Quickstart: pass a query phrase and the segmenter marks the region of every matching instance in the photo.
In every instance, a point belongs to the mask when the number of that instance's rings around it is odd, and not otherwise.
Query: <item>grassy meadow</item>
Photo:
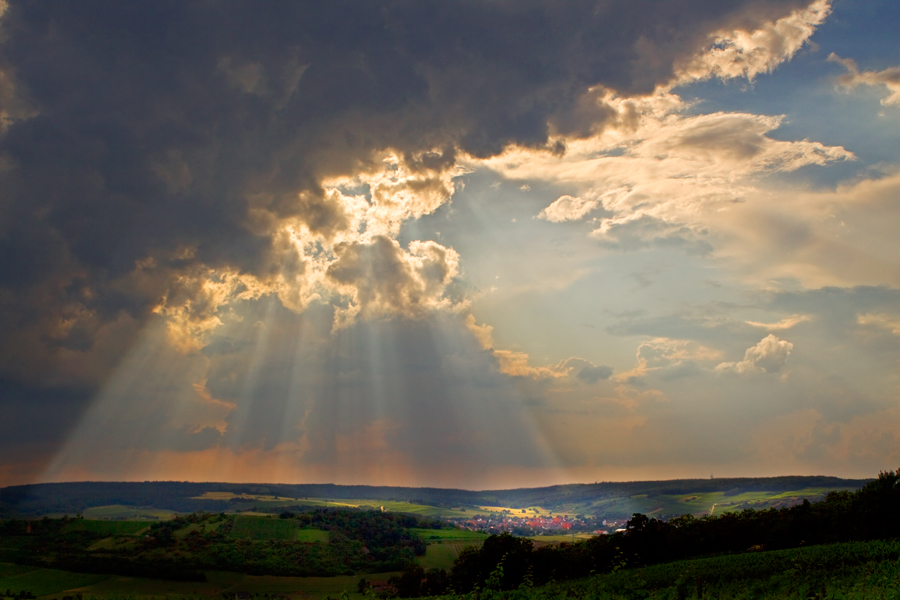
[[[115,521],[80,519],[70,521],[66,527],[66,531],[71,532],[84,531],[92,533],[97,533],[111,536],[116,535],[137,535],[149,529],[151,522],[143,521]]]
[[[431,529],[411,528],[410,532],[418,535],[424,539],[428,544],[438,544],[448,542],[473,542],[482,543],[488,536],[488,534],[480,532],[458,529]]]
[[[152,507],[139,507],[116,505],[108,505],[88,508],[84,510],[82,514],[86,520],[112,520],[119,521],[126,520],[149,521],[155,521],[171,519],[177,512],[172,510],[160,509]]]
[[[480,544],[476,542],[448,542],[439,544],[429,544],[426,549],[426,553],[424,557],[419,557],[418,564],[426,570],[434,568],[439,569],[444,569],[449,572],[453,565],[455,560],[466,547]]]

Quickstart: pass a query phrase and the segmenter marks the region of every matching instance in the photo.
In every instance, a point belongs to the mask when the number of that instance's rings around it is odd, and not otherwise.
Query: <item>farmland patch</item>
[[[110,575],[75,573],[51,569],[33,568],[29,570],[0,577],[0,589],[8,589],[14,592],[27,591],[31,592],[37,596],[60,593],[64,591],[76,589],[108,579]]]
[[[78,519],[70,522],[65,528],[65,532],[83,531],[100,534],[111,535],[135,535],[150,527],[151,522],[141,521],[114,521],[82,519]]]

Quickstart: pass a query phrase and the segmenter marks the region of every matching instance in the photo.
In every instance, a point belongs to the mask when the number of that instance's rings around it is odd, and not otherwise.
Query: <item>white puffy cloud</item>
[[[771,334],[764,338],[756,345],[747,349],[743,360],[738,362],[723,362],[716,366],[716,371],[725,373],[729,372],[742,374],[753,373],[776,373],[784,367],[787,359],[793,348],[793,343],[778,338]]]
[[[885,86],[890,95],[880,101],[882,105],[900,105],[900,66],[888,68],[881,71],[860,71],[855,61],[851,59],[844,59],[832,52],[828,57],[829,61],[841,63],[849,72],[836,78],[839,85],[845,88],[851,89],[860,85],[879,86]]]

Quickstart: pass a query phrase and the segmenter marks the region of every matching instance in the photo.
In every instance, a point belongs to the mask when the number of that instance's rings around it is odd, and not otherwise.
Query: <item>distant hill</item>
[[[454,489],[318,484],[251,484],[172,482],[93,482],[59,483],[11,486],[0,489],[0,518],[41,516],[48,514],[77,514],[90,508],[113,505],[150,508],[184,513],[196,511],[227,512],[250,509],[256,504],[275,506],[299,506],[314,499],[342,500],[397,501],[448,509],[464,509],[473,514],[483,507],[505,507],[519,510],[528,507],[538,507],[557,512],[579,513],[614,519],[628,517],[634,511],[663,517],[704,513],[714,509],[721,511],[795,504],[804,498],[819,499],[831,490],[856,490],[868,481],[819,476],[790,476],[769,478],[698,479],[558,485],[550,487],[479,491]]]

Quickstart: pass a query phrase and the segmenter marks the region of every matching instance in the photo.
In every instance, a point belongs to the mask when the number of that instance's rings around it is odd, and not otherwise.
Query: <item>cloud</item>
[[[561,158],[517,148],[481,162],[511,180],[541,180],[577,190],[558,199],[537,216],[554,223],[582,219],[601,206],[605,214],[592,220],[595,225],[591,235],[606,247],[627,250],[661,247],[680,248],[691,254],[713,254],[731,232],[712,229],[717,214],[751,198],[763,177],[856,158],[844,148],[807,141],[776,141],[768,134],[782,125],[785,117],[721,112],[689,116],[685,113],[697,110],[673,92],[680,83],[713,77],[725,79],[743,77],[750,79],[771,70],[796,54],[830,13],[830,2],[819,0],[777,18],[743,22],[739,27],[709,33],[710,44],[699,49],[676,68],[677,75],[668,86],[660,85],[653,94],[632,98],[596,86],[586,95],[581,109],[604,114],[601,128],[568,127],[565,156]]]
[[[860,71],[855,61],[851,59],[844,59],[832,52],[828,57],[828,61],[841,63],[849,72],[838,77],[837,81],[840,86],[851,89],[860,85],[879,86],[885,86],[890,95],[880,101],[882,105],[900,105],[900,67],[893,67],[878,71]]]
[[[607,102],[608,92],[627,98],[648,93],[672,79],[678,67],[704,47],[714,32],[756,29],[795,12],[803,3],[766,1],[718,3],[699,0],[664,5],[644,0],[638,4],[593,6],[575,2],[535,5],[448,3],[430,5],[378,2],[361,7],[345,3],[256,6],[248,2],[230,6],[163,4],[137,11],[108,5],[79,8],[10,2],[2,17],[4,37],[0,46],[0,257],[18,267],[3,274],[4,312],[11,315],[4,339],[27,339],[42,372],[58,363],[61,343],[91,343],[90,331],[125,314],[141,323],[155,314],[192,323],[184,348],[196,348],[223,309],[241,300],[244,285],[274,295],[298,312],[319,300],[346,308],[346,294],[333,294],[326,274],[338,248],[364,247],[376,236],[396,237],[403,222],[429,214],[450,200],[459,156],[490,157],[513,145],[559,153],[564,147],[553,135],[575,135],[635,125],[637,112]],[[240,278],[234,295],[211,304],[208,282]],[[72,340],[61,338],[55,315],[70,314]],[[7,377],[29,370],[6,365]],[[192,290],[199,296],[174,301]]]
[[[539,213],[541,218],[556,222],[583,218],[601,206],[605,214],[591,221],[594,227],[591,235],[608,247],[629,250],[658,246],[679,247],[693,254],[710,253],[721,242],[709,232],[721,212],[756,195],[759,178],[804,167],[854,159],[854,155],[843,148],[807,141],[780,141],[767,135],[781,125],[784,118],[741,113],[685,114],[690,106],[675,94],[662,92],[642,99],[626,99],[608,96],[606,101],[620,112],[633,111],[640,117],[634,128],[608,129],[594,137],[568,141],[566,156],[557,157],[517,147],[494,158],[470,163],[473,169],[481,164],[512,180],[538,180],[578,190],[576,196],[564,196]]]
[[[713,248],[703,237],[705,232],[696,230],[685,224],[669,222],[646,214],[635,214],[619,219],[602,219],[600,226],[591,232],[591,236],[606,247],[628,251],[652,247],[660,247],[679,248],[694,254],[708,254]]]
[[[538,215],[539,218],[555,223],[575,220],[579,220],[597,208],[600,203],[596,200],[591,200],[575,197],[568,195],[563,195],[544,209]]]
[[[611,378],[613,373],[613,368],[605,365],[596,365],[588,364],[580,369],[575,376],[581,380],[592,384],[602,380],[606,380]]]
[[[326,276],[348,300],[348,306],[337,311],[335,315],[335,328],[347,326],[358,315],[368,319],[398,315],[413,318],[421,317],[431,311],[465,306],[446,295],[447,287],[458,272],[459,257],[454,251],[434,242],[412,242],[408,251],[403,249],[397,241],[384,236],[375,236],[370,243],[344,243],[334,248],[337,258],[327,269]]]
[[[878,470],[888,469],[899,460],[897,427],[900,422],[900,415],[894,406],[839,421],[833,421],[814,408],[800,410],[770,418],[756,427],[752,433],[752,451],[758,457],[776,464],[786,464],[787,472],[808,471],[825,459],[838,472],[853,472],[861,469]]]
[[[769,334],[756,345],[747,349],[743,360],[738,362],[722,362],[714,368],[719,372],[744,374],[751,373],[775,373],[780,371],[784,366],[793,348],[793,343],[777,338],[774,334]]]
[[[717,243],[720,253],[730,258],[747,283],[767,288],[768,282],[791,279],[808,288],[895,285],[899,283],[900,247],[890,225],[900,214],[893,199],[900,188],[900,173],[889,173],[839,185],[836,189],[812,190],[761,189],[747,196],[747,201],[711,215],[707,223],[711,231],[721,232]]]
[[[865,326],[873,326],[887,330],[896,335],[900,335],[900,316],[896,315],[881,313],[865,313],[859,315],[857,319],[858,324]]]
[[[755,327],[765,329],[771,331],[780,331],[790,329],[800,323],[811,321],[811,317],[807,315],[792,315],[794,316],[787,317],[775,323],[766,323],[751,321],[746,321],[747,324]]]
[[[720,356],[719,352],[692,341],[658,338],[651,341],[640,343],[636,355],[638,364],[629,371],[621,373],[614,380],[624,383],[635,383],[652,374],[664,375],[667,371],[670,375],[693,371],[692,367],[695,363],[713,360]]]
[[[497,361],[498,372],[514,377],[521,377],[531,379],[536,381],[560,379],[573,376],[578,380],[589,384],[608,379],[612,376],[613,370],[611,366],[599,365],[578,357],[571,357],[556,364],[536,367],[529,364],[529,354],[525,352],[501,349],[495,349],[492,335],[493,327],[486,324],[478,325],[474,316],[471,312],[466,317],[465,325],[482,347],[491,353]]]
[[[816,328],[803,328],[808,333],[817,332],[814,344],[829,348],[835,348],[835,357],[853,371],[859,373],[867,369],[866,362],[878,368],[889,366],[896,358],[895,354],[900,348],[889,334],[894,333],[900,289],[884,286],[859,286],[851,288],[825,287],[820,289],[790,292],[786,291],[772,295],[769,306],[772,310],[788,312],[801,307],[815,320]],[[849,355],[843,349],[851,344],[856,345],[860,352]],[[869,381],[878,376],[872,371],[866,377]],[[799,328],[795,335],[802,334]]]
[[[493,354],[498,361],[500,372],[513,377],[523,377],[537,380],[562,378],[568,376],[570,370],[565,364],[542,366],[530,366],[528,353],[510,350],[494,349]]]
[[[678,68],[678,82],[716,77],[723,79],[742,77],[752,80],[759,74],[771,72],[775,67],[794,56],[803,46],[831,12],[830,0],[817,0],[808,6],[776,20],[763,23],[758,29],[750,30],[745,29],[723,30],[710,35],[712,42],[706,51],[698,54]]]
[[[626,3],[300,3],[288,5],[162,3],[137,10],[114,5],[71,6],[11,2],[0,23],[0,376],[4,391],[16,386],[17,407],[33,396],[73,424],[97,400],[56,465],[63,472],[124,473],[130,463],[154,474],[183,457],[184,473],[278,473],[277,465],[300,477],[384,478],[383,464],[394,464],[407,483],[469,472],[486,461],[512,469],[552,469],[546,448],[558,444],[563,455],[578,455],[571,426],[596,437],[598,423],[615,429],[584,464],[635,460],[626,455],[676,419],[657,406],[655,431],[650,413],[631,408],[616,421],[542,422],[547,439],[530,429],[528,411],[569,415],[590,405],[587,393],[638,409],[670,394],[644,388],[649,378],[670,383],[723,360],[709,340],[652,339],[637,349],[637,367],[627,372],[561,352],[536,367],[533,348],[494,348],[491,324],[476,325],[460,247],[427,239],[418,226],[454,213],[451,204],[468,171],[487,168],[558,200],[543,208],[532,205],[530,227],[581,220],[592,233],[583,244],[624,251],[665,248],[734,261],[752,255],[757,274],[791,275],[812,270],[874,280],[896,270],[892,251],[866,261],[877,243],[853,232],[822,251],[831,223],[854,223],[837,209],[811,226],[809,216],[837,206],[833,195],[759,192],[764,177],[854,158],[843,147],[775,139],[784,117],[732,112],[706,114],[674,93],[679,84],[709,78],[756,77],[795,55],[830,9],[825,1],[637,2]],[[895,195],[896,177],[843,190],[874,219]],[[776,369],[779,358],[757,345],[733,369]],[[68,435],[59,423],[41,427],[41,457]],[[129,448],[104,472],[105,448]],[[860,308],[867,328],[888,308]],[[750,324],[775,332],[791,327],[788,321]],[[66,411],[46,398],[48,389],[72,404]],[[18,423],[48,417],[22,410]],[[775,314],[814,314],[801,306]]]

